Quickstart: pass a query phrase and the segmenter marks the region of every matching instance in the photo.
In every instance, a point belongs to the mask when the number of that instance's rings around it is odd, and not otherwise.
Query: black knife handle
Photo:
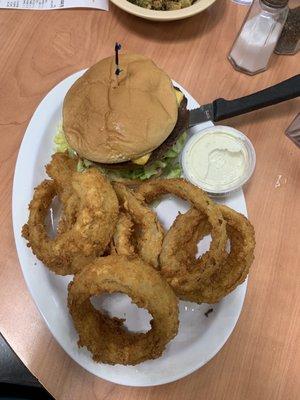
[[[255,93],[235,100],[217,99],[213,102],[213,120],[217,122],[218,121],[233,117],[282,102],[300,96],[300,73],[280,83]]]

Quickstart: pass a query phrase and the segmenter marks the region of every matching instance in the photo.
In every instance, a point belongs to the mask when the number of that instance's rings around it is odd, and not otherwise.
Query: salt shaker
[[[280,36],[288,14],[288,0],[255,0],[248,13],[241,29],[235,41],[228,57],[231,62],[236,69],[251,75],[261,72],[267,69],[270,58]]]

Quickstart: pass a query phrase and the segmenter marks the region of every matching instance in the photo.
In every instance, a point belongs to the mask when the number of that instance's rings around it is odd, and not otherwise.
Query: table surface
[[[268,71],[253,77],[236,72],[225,58],[238,31],[247,9],[228,1],[219,0],[210,9],[190,19],[171,23],[154,23],[132,17],[112,6],[110,13],[93,10],[76,10],[41,12],[0,10],[0,122],[1,136],[0,159],[0,218],[1,234],[0,273],[0,330],[22,361],[54,397],[60,399],[152,400],[207,399],[297,399],[300,391],[300,320],[299,237],[300,215],[300,151],[283,133],[300,109],[298,99],[225,122],[248,134],[257,152],[257,166],[254,176],[245,191],[249,215],[256,231],[256,258],[250,274],[247,294],[243,310],[236,328],[225,346],[207,365],[180,381],[154,388],[134,388],[118,386],[92,376],[72,361],[53,339],[28,292],[20,268],[13,239],[11,215],[11,192],[15,161],[24,132],[35,109],[46,93],[57,83],[74,72],[91,65],[101,58],[111,55],[115,41],[121,41],[125,50],[144,53],[150,57],[174,79],[179,82],[201,103],[207,103],[219,97],[232,98],[248,94],[299,73],[300,56],[274,56]]]

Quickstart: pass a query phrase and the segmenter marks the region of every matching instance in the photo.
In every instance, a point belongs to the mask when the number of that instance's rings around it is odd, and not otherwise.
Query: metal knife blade
[[[191,127],[198,124],[209,121],[213,121],[213,105],[211,104],[206,104],[196,109],[190,110],[189,113],[189,127]]]

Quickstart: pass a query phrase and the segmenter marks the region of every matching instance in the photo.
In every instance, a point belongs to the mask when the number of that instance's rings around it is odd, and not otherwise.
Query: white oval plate
[[[28,126],[20,148],[14,175],[12,207],[14,235],[20,264],[29,290],[41,314],[54,337],[71,358],[88,371],[111,382],[130,386],[153,386],[175,381],[193,372],[209,361],[222,347],[234,329],[241,311],[246,291],[246,282],[216,305],[212,305],[213,311],[207,318],[204,313],[211,307],[205,304],[199,305],[187,302],[180,302],[180,326],[178,334],[169,344],[161,357],[135,366],[108,365],[95,363],[86,349],[77,347],[78,336],[75,330],[67,308],[67,286],[72,277],[60,277],[49,271],[32,253],[21,236],[21,229],[28,216],[28,206],[33,194],[33,190],[46,176],[44,166],[48,163],[53,152],[53,137],[61,117],[62,103],[66,93],[75,80],[81,76],[83,70],[65,79],[50,91],[37,108]],[[104,301],[106,309],[117,315],[121,315],[128,310],[127,321],[139,329],[147,328],[145,313],[138,316],[132,310],[129,299],[124,296],[115,296]],[[157,206],[158,216],[166,228],[170,226],[179,210],[186,211],[186,204],[169,196]],[[246,215],[246,207],[243,192],[239,191],[225,201],[227,205]],[[182,88],[188,100],[188,108],[194,108],[200,105]],[[211,125],[207,123],[192,129],[195,131]],[[209,244],[201,242],[202,251]]]

